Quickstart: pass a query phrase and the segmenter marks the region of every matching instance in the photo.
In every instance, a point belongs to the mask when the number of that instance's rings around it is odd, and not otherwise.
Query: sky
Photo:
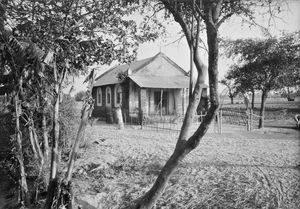
[[[167,25],[167,31],[166,38],[157,40],[154,42],[150,42],[140,45],[137,56],[137,60],[151,57],[162,51],[165,54],[186,71],[189,71],[190,67],[190,52],[186,41],[184,37],[179,41],[175,41],[181,36],[180,34],[181,28],[176,22],[172,22]],[[269,27],[269,18],[257,14],[256,21],[258,24],[268,28],[270,32],[273,36],[280,36],[284,32],[291,32],[300,30],[300,0],[290,0],[288,5],[278,18],[273,19]],[[262,30],[256,26],[250,26],[246,23],[242,23],[242,18],[234,16],[222,24],[219,30],[220,37],[233,39],[246,38],[264,38]],[[233,61],[221,56],[219,60],[219,79],[222,79],[228,70]],[[82,84],[85,77],[82,76],[75,79],[73,95],[79,91],[86,89],[86,85]],[[113,66],[100,66],[100,70],[96,72],[98,76]],[[207,53],[203,49],[200,55],[205,63],[207,63]]]

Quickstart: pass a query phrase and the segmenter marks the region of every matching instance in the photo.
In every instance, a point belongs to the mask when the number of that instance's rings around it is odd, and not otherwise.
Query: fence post
[[[117,121],[118,127],[120,129],[124,129],[124,124],[123,120],[122,111],[120,107],[116,108],[115,109],[115,113]]]
[[[220,110],[219,113],[219,133],[222,134],[222,110]]]
[[[247,121],[247,125],[246,123],[247,129],[247,131],[250,131],[250,115],[251,113],[249,109],[246,110]]]
[[[139,109],[139,119],[141,127],[142,130],[143,128],[143,113],[142,109]]]
[[[253,111],[254,110],[250,109],[250,133],[252,130],[252,119]]]

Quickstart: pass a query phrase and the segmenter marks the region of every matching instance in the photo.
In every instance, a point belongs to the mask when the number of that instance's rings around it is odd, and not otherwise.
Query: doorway
[[[162,90],[160,91],[154,91],[154,98],[155,112],[158,114],[164,115],[168,114],[168,92]]]

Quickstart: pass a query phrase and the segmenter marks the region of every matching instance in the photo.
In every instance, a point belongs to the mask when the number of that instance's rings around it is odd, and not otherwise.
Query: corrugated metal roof
[[[138,61],[132,62],[131,64],[127,64],[116,66],[110,69],[98,77],[95,82],[94,86],[103,86],[105,85],[121,83],[122,81],[118,79],[118,73],[127,73],[129,68],[131,70],[131,74],[128,76],[136,83],[141,87],[156,88],[187,88],[188,86],[189,79],[186,72],[175,63],[162,53],[159,53],[153,57],[148,58]],[[158,61],[160,63],[162,58],[163,59],[170,63],[169,67],[172,66],[171,68],[180,75],[172,76],[166,76],[158,75],[154,72],[158,69],[152,69],[153,64],[159,65]],[[134,75],[137,73],[138,75]]]
[[[187,76],[174,76],[170,77],[162,76],[146,76],[148,77],[141,76],[137,76],[133,75],[128,77],[138,85],[138,86],[146,88],[173,88],[171,89],[180,88],[188,88],[189,86],[189,77]]]

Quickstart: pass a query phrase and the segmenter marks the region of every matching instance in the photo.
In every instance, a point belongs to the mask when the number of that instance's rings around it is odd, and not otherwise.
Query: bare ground
[[[273,208],[300,208],[300,146],[299,131],[292,129],[267,128],[262,131],[258,130],[251,132],[247,132],[243,128],[232,126],[225,126],[221,135],[215,132],[213,125],[202,141],[199,147],[188,155],[174,174],[163,196],[157,204],[156,208]],[[83,208],[122,208],[143,194],[150,188],[163,165],[173,151],[176,142],[177,132],[158,132],[151,130],[141,130],[137,127],[127,127],[123,130],[118,130],[116,126],[98,122],[93,126],[86,129],[87,146],[81,149],[77,160],[74,176],[74,185],[77,202],[84,206]]]

